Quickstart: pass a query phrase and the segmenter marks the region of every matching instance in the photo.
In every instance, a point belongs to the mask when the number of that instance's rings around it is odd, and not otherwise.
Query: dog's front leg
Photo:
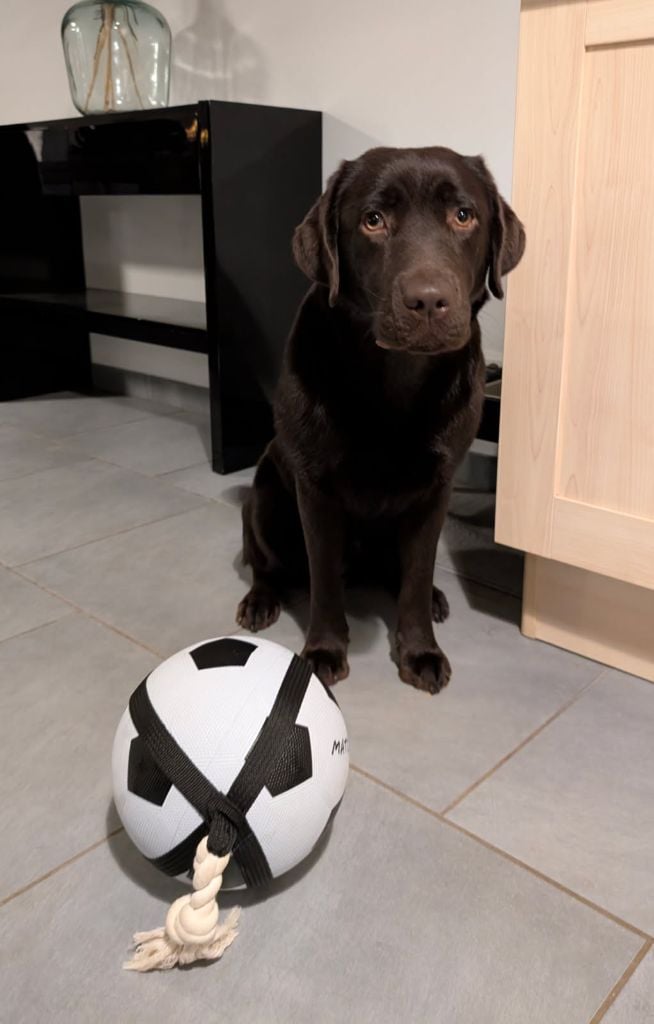
[[[331,685],[347,676],[349,671],[347,659],[348,628],[344,610],[344,514],[340,506],[308,485],[298,485],[297,496],[310,569],[310,624],[303,654],[312,664],[315,672],[326,685]]]
[[[433,694],[439,692],[449,681],[451,671],[449,661],[436,642],[432,622],[434,614],[433,593],[441,594],[432,587],[437,544],[445,517],[449,496],[449,488],[444,488],[435,501],[421,503],[407,512],[400,522],[399,538],[401,573],[401,583],[398,601],[397,651],[400,677],[407,683]]]

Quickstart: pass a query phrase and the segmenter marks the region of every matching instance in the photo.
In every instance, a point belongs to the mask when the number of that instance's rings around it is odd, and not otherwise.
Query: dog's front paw
[[[257,632],[270,626],[280,617],[280,601],[270,588],[255,585],[241,601],[237,610],[236,621],[240,626],[253,632]]]
[[[399,673],[402,680],[418,689],[434,695],[447,685],[451,676],[451,666],[446,656],[439,648],[416,652],[406,651],[401,652],[399,663]]]
[[[337,647],[317,646],[311,646],[307,645],[301,655],[311,664],[313,671],[325,685],[330,687],[339,681],[345,679],[349,673],[349,666],[345,650]]]

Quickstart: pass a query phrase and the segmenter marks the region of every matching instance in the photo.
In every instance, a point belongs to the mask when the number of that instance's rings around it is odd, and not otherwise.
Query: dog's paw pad
[[[399,673],[402,680],[418,689],[435,695],[448,684],[451,676],[451,669],[449,661],[443,652],[438,650],[415,653],[404,653],[400,659]]]
[[[302,656],[311,664],[313,671],[324,684],[330,687],[347,677],[349,673],[349,666],[345,652],[334,648],[321,647],[307,648],[303,652]]]
[[[439,623],[444,622],[449,616],[450,610],[448,601],[444,593],[438,588],[434,586],[432,589],[432,617],[434,622]]]
[[[257,632],[270,626],[278,620],[280,613],[280,601],[273,592],[267,589],[254,586],[240,603],[237,610],[236,621],[238,625],[253,632]]]

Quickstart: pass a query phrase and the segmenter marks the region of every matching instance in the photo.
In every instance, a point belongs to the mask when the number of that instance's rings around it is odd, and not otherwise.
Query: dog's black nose
[[[416,279],[403,282],[402,291],[402,297],[404,304],[408,309],[426,317],[432,315],[441,318],[446,316],[452,303],[452,296],[450,291],[446,286],[423,280]]]

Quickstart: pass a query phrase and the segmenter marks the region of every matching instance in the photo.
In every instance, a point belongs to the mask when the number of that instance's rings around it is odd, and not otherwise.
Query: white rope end
[[[171,969],[177,965],[190,964],[198,960],[215,960],[220,958],[236,937],[240,908],[234,908],[223,923],[219,921],[217,898],[230,856],[220,857],[208,852],[206,836],[199,842],[194,860],[193,893],[184,895],[175,901],[168,910],[165,927],[134,934],[135,949],[131,959],[123,964],[124,969],[140,972]]]

